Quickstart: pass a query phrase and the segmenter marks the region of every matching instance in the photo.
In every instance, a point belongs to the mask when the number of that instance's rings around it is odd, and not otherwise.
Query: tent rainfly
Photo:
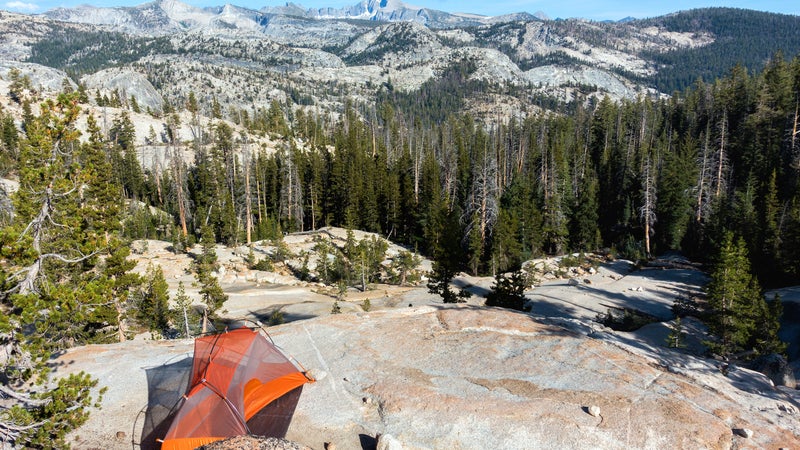
[[[300,391],[305,383],[314,381],[257,329],[241,328],[217,334],[196,338],[190,383],[186,393],[178,403],[171,425],[162,441],[161,450],[189,450],[225,438],[260,431],[252,430],[254,421],[263,423],[265,419],[257,417],[261,411],[280,403],[281,398],[291,393],[296,394],[288,412],[290,418]],[[270,413],[286,416],[287,411]]]

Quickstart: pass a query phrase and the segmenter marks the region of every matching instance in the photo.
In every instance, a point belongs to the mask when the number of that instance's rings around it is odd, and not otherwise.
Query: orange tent
[[[301,387],[312,380],[258,330],[247,328],[241,328],[196,339],[191,377],[188,389],[181,401],[162,443],[162,450],[190,450],[202,445],[229,437],[251,433],[252,421],[256,421],[259,412],[274,401],[291,392],[299,392]],[[263,425],[265,418],[259,421]]]

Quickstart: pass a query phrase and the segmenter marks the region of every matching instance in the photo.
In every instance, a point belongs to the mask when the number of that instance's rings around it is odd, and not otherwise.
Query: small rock
[[[319,381],[323,379],[327,376],[327,372],[323,370],[314,368],[316,369],[311,369],[306,372],[307,376],[317,381]]]
[[[368,405],[372,403],[372,399],[369,397],[363,397],[362,400],[362,402]]]
[[[378,436],[376,450],[403,450],[403,447],[398,440],[389,434],[382,434]]]
[[[572,278],[567,283],[571,286],[576,286],[580,285],[580,281],[578,279]]]
[[[265,437],[245,435],[241,435],[210,443],[197,448],[197,450],[220,450],[243,449],[280,450],[312,450],[308,447],[301,444],[283,439],[271,437]]]
[[[751,438],[753,435],[753,431],[747,428],[742,428],[740,429],[733,429],[734,433],[742,437],[747,438]]]
[[[596,269],[594,267],[590,267],[588,270],[588,273],[591,275],[593,275],[597,273]]]
[[[324,445],[325,449],[328,450],[334,450],[336,449],[336,445],[332,442],[326,442]]]
[[[592,283],[590,279],[586,278],[588,279],[584,279],[583,282],[586,284],[590,284]]]
[[[778,405],[778,409],[789,414],[794,414],[798,411],[795,407],[781,403],[781,404]]]
[[[116,434],[116,438],[119,439],[125,439],[126,435],[127,434],[123,431],[117,431]]]
[[[596,417],[600,417],[600,409],[597,405],[592,405],[587,408],[587,411],[591,416]]]

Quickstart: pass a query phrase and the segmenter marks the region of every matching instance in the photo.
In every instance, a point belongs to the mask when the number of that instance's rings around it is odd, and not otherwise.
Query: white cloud
[[[9,9],[15,10],[32,12],[38,10],[39,6],[33,3],[28,3],[20,1],[12,1],[5,3],[5,7]]]

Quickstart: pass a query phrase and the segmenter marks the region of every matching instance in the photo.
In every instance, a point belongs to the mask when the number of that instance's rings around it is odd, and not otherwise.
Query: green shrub
[[[270,272],[274,270],[274,264],[269,258],[265,258],[260,260],[254,264],[250,268],[253,270],[265,271]]]
[[[268,326],[279,325],[285,323],[285,314],[279,309],[275,309],[271,314],[268,320]]]
[[[617,311],[610,309],[605,314],[601,313],[597,315],[595,320],[616,331],[634,331],[648,324],[661,321],[654,316],[634,309],[626,308],[621,308]]]

